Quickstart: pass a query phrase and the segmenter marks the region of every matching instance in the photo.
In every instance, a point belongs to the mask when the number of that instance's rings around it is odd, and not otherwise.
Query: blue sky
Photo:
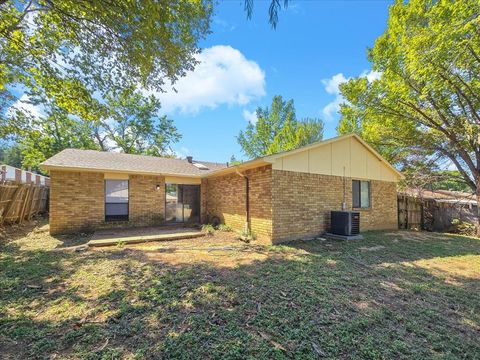
[[[180,156],[191,155],[196,159],[226,162],[233,153],[239,158],[243,156],[235,138],[239,131],[245,128],[257,107],[269,105],[273,96],[278,94],[287,99],[294,99],[298,117],[318,117],[325,121],[325,138],[335,136],[338,116],[335,110],[340,99],[337,94],[337,85],[349,77],[354,77],[370,72],[370,66],[366,54],[367,48],[372,46],[376,38],[383,33],[387,22],[389,1],[291,1],[287,10],[282,10],[279,15],[280,21],[276,30],[271,29],[268,20],[268,2],[255,2],[253,20],[247,20],[243,8],[243,0],[223,1],[218,4],[211,28],[212,32],[201,44],[204,51],[199,58],[202,62],[194,72],[181,80],[177,87],[178,93],[161,96],[165,113],[171,117],[184,137],[174,148]]]

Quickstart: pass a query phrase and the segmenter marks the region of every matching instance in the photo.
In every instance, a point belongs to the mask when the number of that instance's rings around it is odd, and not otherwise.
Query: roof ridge
[[[164,159],[170,160],[185,161],[186,159],[164,156],[151,155],[143,154],[134,154],[122,152],[110,151],[106,150],[84,149],[71,148],[67,148],[56,154],[58,154],[66,150],[71,150],[75,152],[81,152],[85,151],[98,153],[101,154],[115,154],[125,156],[130,156],[137,157],[137,156],[149,158]],[[198,160],[193,160],[196,161]]]

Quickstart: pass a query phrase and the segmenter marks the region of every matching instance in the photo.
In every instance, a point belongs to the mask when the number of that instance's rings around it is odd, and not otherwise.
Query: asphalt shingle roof
[[[159,174],[180,175],[201,175],[227,167],[226,164],[198,161],[194,159],[193,163],[199,163],[206,166],[209,170],[203,170],[184,159],[165,158],[152,156],[136,155],[111,152],[106,152],[91,150],[65,149],[42,163],[41,165],[47,167],[59,167],[83,169],[120,171]]]

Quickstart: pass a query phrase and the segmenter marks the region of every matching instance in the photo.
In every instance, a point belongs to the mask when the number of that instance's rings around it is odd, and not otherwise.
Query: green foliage
[[[135,154],[143,154],[160,156],[164,156],[172,151],[169,146],[172,142],[177,142],[181,137],[173,123],[173,121],[165,116],[158,117],[158,112],[160,109],[160,103],[154,96],[146,97],[133,89],[124,89],[119,93],[117,97],[108,97],[108,118],[102,120],[96,130],[97,133],[105,133],[104,138],[114,142],[117,147],[126,153]],[[102,149],[107,150],[104,139],[101,142]]]
[[[224,224],[220,224],[217,228],[219,231],[230,232],[233,230],[231,226]]]
[[[467,192],[471,192],[471,189],[465,181],[460,172],[455,170],[444,170],[433,174],[436,175],[429,187],[433,190],[447,190]]]
[[[257,239],[257,236],[255,232],[254,232],[250,229],[243,229],[240,233],[238,237],[238,239],[239,239],[248,243]]]
[[[23,167],[31,167],[35,170],[39,170],[38,166],[41,162],[66,148],[99,149],[93,136],[92,129],[89,124],[73,117],[69,117],[66,112],[58,108],[53,108],[48,111],[45,117],[37,118],[28,116],[21,112],[18,112],[15,117],[10,118],[6,124],[10,129],[11,139],[17,141],[22,154],[22,163]]]
[[[407,169],[418,163],[422,172],[426,164],[434,168],[447,161],[453,163],[471,190],[476,191],[480,183],[480,164],[476,159],[480,159],[480,80],[480,4],[477,0],[449,1],[412,0],[408,2],[398,0],[391,6],[387,30],[376,41],[369,54],[373,70],[381,73],[381,78],[369,83],[366,78],[353,79],[339,87],[346,101],[341,107],[342,118],[338,128],[339,133],[357,132],[389,160]]]
[[[476,227],[473,223],[469,222],[462,221],[461,219],[453,219],[452,222],[452,227],[451,231],[454,233],[458,233],[459,234],[468,236],[472,236],[476,234]]]
[[[45,158],[66,147],[107,149],[107,143],[128,153],[166,154],[170,143],[178,140],[179,136],[171,120],[157,115],[160,105],[156,99],[146,96],[143,90],[161,91],[194,67],[196,63],[195,54],[199,51],[198,42],[208,34],[213,4],[208,0],[189,1],[185,0],[132,2],[125,0],[110,2],[48,1],[29,0],[17,2],[0,1],[0,136],[20,143],[24,158],[24,165],[36,165]],[[26,98],[21,99],[43,108],[46,115],[35,118],[24,109],[6,111],[16,99],[13,88],[25,89]]]
[[[238,165],[242,163],[241,161],[236,159],[235,155],[232,155],[230,159],[229,164],[230,166],[234,166]]]
[[[19,144],[22,154],[22,163],[24,167],[30,166],[37,170],[40,163],[65,148],[76,148],[101,150],[105,151],[116,150],[132,154],[143,154],[161,156],[168,156],[172,153],[170,145],[179,140],[181,136],[174,125],[172,120],[164,116],[159,117],[160,102],[152,96],[146,97],[130,88],[122,90],[118,94],[107,97],[105,106],[98,112],[95,120],[86,120],[69,114],[62,108],[52,104],[45,114],[38,117],[30,115],[21,110],[13,111],[0,128],[0,132]]]
[[[321,140],[323,136],[323,122],[318,119],[308,119],[297,120],[293,100],[284,101],[281,96],[274,96],[271,107],[267,107],[263,109],[259,107],[256,112],[258,121],[254,124],[249,122],[245,131],[241,131],[237,139],[245,154],[250,158],[254,158],[290,150]]]
[[[19,168],[21,168],[22,164],[22,157],[21,150],[19,146],[15,144],[6,144],[1,146],[0,147],[0,164],[4,164]]]
[[[24,0],[19,2],[2,1],[0,5],[1,63],[0,71],[1,88],[5,89],[6,85],[19,82],[34,90],[37,85],[41,86],[51,99],[54,95],[61,97],[67,102],[66,107],[73,108],[78,100],[73,94],[81,95],[86,87],[97,91],[134,85],[160,90],[167,79],[173,82],[196,64],[194,56],[198,49],[197,43],[209,32],[209,25],[213,4],[207,0],[190,1],[176,0],[165,2],[133,2],[126,0],[112,2],[83,2],[68,0],[59,2],[30,0]]]
[[[213,235],[215,231],[215,227],[211,224],[203,224],[202,227],[202,231],[206,233],[207,235],[211,236]]]

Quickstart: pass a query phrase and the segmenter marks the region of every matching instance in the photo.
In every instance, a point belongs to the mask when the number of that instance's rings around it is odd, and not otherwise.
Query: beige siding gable
[[[332,148],[330,144],[328,144],[321,149],[319,148],[312,149],[310,152],[309,161],[309,172],[317,174],[331,174],[332,162]]]
[[[353,178],[378,180],[395,182],[399,180],[399,175],[354,136],[350,136],[314,147],[308,148],[303,151],[301,151],[276,158],[273,163],[273,169],[278,170],[291,171],[315,174],[339,176],[345,176]]]

